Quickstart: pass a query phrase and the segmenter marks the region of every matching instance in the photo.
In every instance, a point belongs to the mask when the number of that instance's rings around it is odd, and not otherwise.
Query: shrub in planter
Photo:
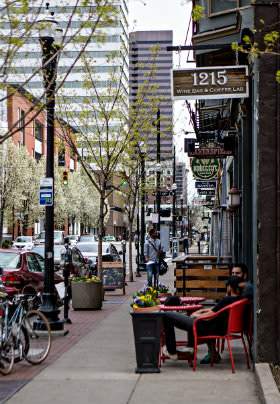
[[[71,282],[72,296],[72,305],[73,309],[101,309],[103,300],[103,285],[99,278],[94,276],[92,277],[73,277]]]

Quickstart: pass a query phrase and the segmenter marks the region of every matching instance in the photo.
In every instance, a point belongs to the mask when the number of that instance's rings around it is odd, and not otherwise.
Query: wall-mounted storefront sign
[[[218,172],[219,168],[219,163],[218,159],[214,158],[198,158],[194,157],[196,158],[191,159],[191,167],[193,174],[196,179],[205,180],[213,179],[217,177]]]
[[[219,67],[202,67],[190,69],[176,69],[172,71],[172,77],[173,81],[172,85],[173,91],[173,97],[176,99],[210,99],[233,98],[242,98],[249,97],[248,66],[221,66]]]
[[[216,181],[196,181],[195,184],[195,188],[200,189],[216,189]]]

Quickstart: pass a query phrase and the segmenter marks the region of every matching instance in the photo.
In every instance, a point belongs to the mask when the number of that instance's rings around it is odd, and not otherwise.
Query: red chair
[[[248,299],[242,299],[232,304],[209,316],[201,318],[196,319],[193,324],[194,344],[194,353],[193,370],[195,371],[197,355],[197,346],[200,344],[206,343],[210,340],[212,343],[212,347],[211,366],[213,366],[214,357],[213,359],[214,347],[215,341],[217,341],[218,351],[219,353],[219,344],[220,340],[224,341],[227,340],[228,347],[230,353],[232,369],[232,373],[236,373],[235,372],[233,357],[230,340],[237,339],[241,339],[242,341],[246,357],[247,367],[250,368],[248,354],[246,346],[243,335],[244,333],[244,316],[246,308],[248,305]],[[201,336],[197,334],[197,323],[200,321],[211,320],[218,316],[225,311],[228,311],[228,321],[227,330],[225,335],[213,335]]]

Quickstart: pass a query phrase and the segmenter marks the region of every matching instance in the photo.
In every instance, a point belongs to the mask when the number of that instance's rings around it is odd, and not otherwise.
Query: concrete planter
[[[72,309],[102,309],[103,295],[104,295],[103,286],[102,282],[71,282],[72,294]]]

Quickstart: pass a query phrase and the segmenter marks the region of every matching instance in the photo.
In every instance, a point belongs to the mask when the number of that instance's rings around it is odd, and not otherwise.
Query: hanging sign
[[[231,66],[209,67],[201,67],[189,69],[175,69],[172,74],[173,82],[172,81],[173,97],[176,99],[186,99],[190,100],[195,99],[211,99],[234,98],[242,98],[249,97],[248,66]]]
[[[225,157],[233,155],[233,151],[231,150],[225,150],[224,148],[218,147],[220,148],[198,148],[193,150],[195,151],[188,152],[188,156],[191,157],[205,157],[207,158],[212,157],[225,158]]]
[[[196,179],[205,180],[207,180],[217,178],[217,176],[219,168],[219,163],[218,159],[214,158],[210,159],[206,158],[198,158],[194,157],[196,158],[191,159],[191,167],[193,174]]]
[[[204,195],[208,196],[211,195],[211,196],[215,195],[215,190],[209,189],[198,189],[198,194],[200,195]]]
[[[196,181],[195,184],[195,188],[200,189],[216,189],[216,181]]]

